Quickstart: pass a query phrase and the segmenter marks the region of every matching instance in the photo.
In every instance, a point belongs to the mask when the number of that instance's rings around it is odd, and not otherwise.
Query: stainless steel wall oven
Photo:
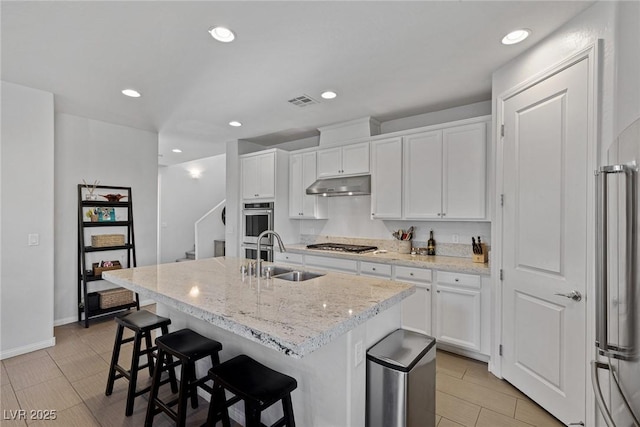
[[[274,202],[260,202],[258,203],[245,203],[243,206],[243,219],[242,228],[243,226],[242,248],[246,258],[257,259],[257,238],[259,234],[266,230],[273,230],[274,224]],[[268,261],[273,261],[273,236],[269,235],[264,237],[261,243],[261,259]]]

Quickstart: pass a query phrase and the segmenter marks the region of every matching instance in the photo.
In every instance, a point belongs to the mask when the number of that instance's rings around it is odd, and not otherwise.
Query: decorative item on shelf
[[[122,199],[127,197],[126,195],[116,194],[107,194],[105,195],[99,195],[102,197],[106,198],[108,202],[117,202],[121,200]]]
[[[116,220],[115,215],[115,209],[111,207],[104,207],[102,208],[96,208],[97,213],[98,217],[98,221],[103,222],[115,221]]]
[[[98,221],[98,217],[97,210],[94,208],[90,208],[85,214],[90,220],[92,222],[96,222]]]
[[[102,272],[111,270],[122,269],[121,261],[115,260],[113,261],[101,261],[98,263],[92,263],[93,269],[93,275],[101,278]]]
[[[100,298],[100,308],[105,309],[133,303],[134,301],[134,297],[133,292],[124,288],[116,288],[103,291],[98,291]]]
[[[473,252],[472,257],[472,261],[476,263],[486,263],[488,259],[488,253],[485,244],[481,242],[481,238],[479,235],[477,242],[472,236],[472,250]]]
[[[430,236],[427,242],[427,249],[426,254],[432,256],[436,255],[436,242],[433,236],[433,230],[430,230]]]
[[[84,179],[83,180],[84,185],[87,190],[88,194],[85,194],[85,200],[92,201],[93,201],[97,200],[97,196],[94,192],[99,182],[98,180],[94,181],[94,183],[92,186],[88,185]]]
[[[91,247],[102,247],[121,246],[125,244],[125,236],[122,234],[103,234],[99,235],[91,235]]]

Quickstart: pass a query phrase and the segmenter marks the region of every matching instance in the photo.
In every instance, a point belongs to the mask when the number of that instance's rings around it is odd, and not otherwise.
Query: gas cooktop
[[[319,244],[315,244],[307,245],[308,250],[309,249],[326,250],[342,252],[358,253],[362,253],[374,251],[378,249],[376,246],[355,245],[336,243],[321,243]]]

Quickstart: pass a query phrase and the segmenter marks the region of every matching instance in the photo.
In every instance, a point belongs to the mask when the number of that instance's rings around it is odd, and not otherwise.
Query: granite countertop
[[[490,276],[490,268],[488,263],[483,264],[479,263],[475,263],[469,258],[446,256],[434,256],[403,254],[396,252],[388,251],[384,253],[376,253],[370,252],[361,254],[340,252],[327,250],[307,249],[305,244],[286,244],[286,252],[337,258],[397,265],[463,273],[476,274]]]
[[[144,298],[148,298],[211,323],[219,327],[293,357],[300,358],[323,346],[415,292],[413,285],[381,279],[329,272],[324,276],[302,282],[293,282],[275,278],[270,279],[242,276],[239,268],[250,260],[239,258],[219,257],[200,260],[141,267],[103,272],[103,279],[139,293]]]

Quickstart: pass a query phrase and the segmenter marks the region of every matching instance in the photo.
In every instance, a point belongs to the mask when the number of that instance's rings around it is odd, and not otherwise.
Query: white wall
[[[83,179],[90,183],[98,179],[101,185],[132,186],[137,266],[155,264],[157,259],[158,177],[158,139],[155,133],[66,114],[57,114],[55,118],[55,273],[55,324],[69,323],[77,320],[77,184],[81,184]],[[100,252],[92,255],[105,258],[117,259],[124,254]],[[97,282],[96,287],[113,287],[104,282]]]
[[[640,1],[627,1],[619,3],[617,17],[616,56],[617,60],[616,73],[617,78],[615,96],[616,101],[615,108],[615,115],[616,119],[614,132],[616,136],[633,122],[640,118]]]
[[[1,155],[1,246],[0,317],[0,359],[17,355],[54,345],[53,329],[54,307],[54,112],[53,94],[9,83],[2,82]],[[39,234],[39,246],[28,246],[28,234]]]
[[[226,188],[226,155],[223,154],[198,160],[160,168],[159,173],[160,209],[160,263],[173,262],[177,259],[185,258],[185,251],[193,250],[195,241],[194,226],[196,221],[225,198]],[[192,172],[199,172],[199,178],[192,178]]]

